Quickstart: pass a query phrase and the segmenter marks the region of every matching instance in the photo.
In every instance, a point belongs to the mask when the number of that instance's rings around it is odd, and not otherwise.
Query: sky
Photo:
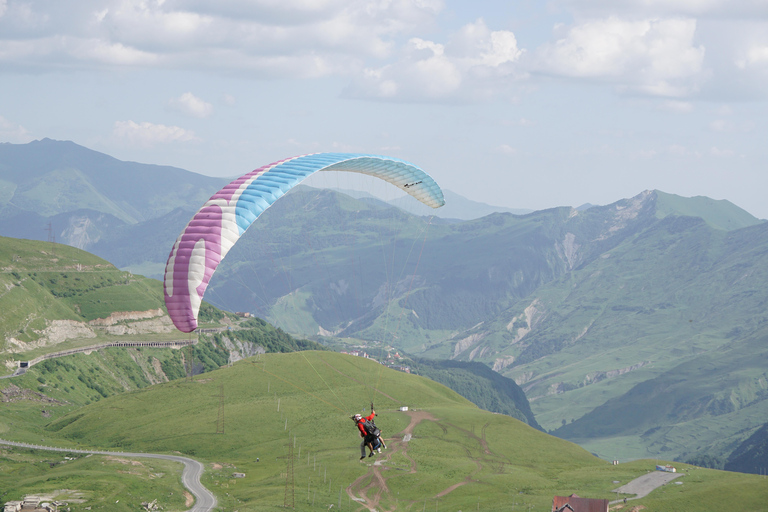
[[[529,209],[611,203],[652,188],[688,197],[701,195],[733,202],[759,218],[768,218],[768,101],[768,0],[224,0],[0,0],[0,142],[23,143],[44,138],[72,141],[122,160],[175,166],[210,176],[237,176],[268,163],[294,155],[326,151],[375,153],[406,159],[427,171],[446,189],[492,205]]]

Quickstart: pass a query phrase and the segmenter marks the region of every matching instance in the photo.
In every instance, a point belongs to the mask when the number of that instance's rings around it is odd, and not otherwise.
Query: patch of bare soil
[[[191,495],[188,491],[184,491],[185,503],[185,507],[187,507],[187,508],[192,506],[194,502],[194,498],[192,494]]]
[[[106,455],[105,460],[115,462],[126,465],[139,466],[145,466],[141,462],[112,456],[107,456]]]
[[[426,411],[409,411],[404,414],[410,415],[411,420],[409,424],[400,434],[412,434],[415,427],[423,420],[438,421],[432,414]],[[404,436],[400,436],[401,438]]]
[[[160,308],[155,310],[141,311],[131,311],[113,312],[106,318],[101,318],[90,321],[88,324],[98,326],[110,326],[121,322],[128,321],[144,320],[163,316],[165,312]]]
[[[627,505],[623,504],[618,504],[613,506],[608,509],[612,512],[617,512],[621,510],[623,512],[640,512],[646,508],[645,506],[639,505],[630,506],[626,509]]]
[[[11,384],[11,385],[4,389],[0,390],[0,402],[18,402],[23,400],[27,400],[58,405],[63,405],[67,403],[49,397],[43,394]]]

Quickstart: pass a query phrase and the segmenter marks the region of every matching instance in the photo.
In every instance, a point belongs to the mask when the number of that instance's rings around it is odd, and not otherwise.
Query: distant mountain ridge
[[[102,233],[117,225],[115,218],[127,226],[163,216],[176,208],[195,210],[227,181],[220,178],[213,178],[172,167],[125,162],[67,141],[44,139],[24,144],[0,143],[0,235],[25,237],[35,239],[47,239],[43,228],[50,222],[58,241],[85,249],[100,239]]]
[[[450,190],[444,190],[446,204],[441,208],[434,210],[419,202],[414,201],[409,197],[403,197],[390,201],[390,203],[414,215],[427,216],[435,215],[434,216],[446,219],[473,220],[495,213],[509,213],[517,215],[525,215],[533,212],[533,210],[527,209],[511,208],[496,206],[468,199]]]

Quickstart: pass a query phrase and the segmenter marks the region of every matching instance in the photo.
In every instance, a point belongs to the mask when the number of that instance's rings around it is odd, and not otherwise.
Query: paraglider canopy
[[[234,180],[211,197],[195,215],[174,243],[166,264],[164,279],[164,298],[171,320],[181,332],[191,332],[197,328],[197,317],[204,293],[212,276],[220,262],[253,222],[270,206],[292,188],[317,171],[342,171],[366,174],[389,182],[430,207],[437,208],[445,204],[441,189],[428,174],[411,163],[395,158],[365,154],[319,153],[285,159],[259,168]]]

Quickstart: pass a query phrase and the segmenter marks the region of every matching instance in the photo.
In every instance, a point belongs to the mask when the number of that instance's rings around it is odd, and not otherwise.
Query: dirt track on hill
[[[382,497],[389,496],[391,502],[390,490],[387,484],[387,478],[386,474],[394,469],[405,471],[409,474],[417,473],[417,463],[408,454],[409,442],[416,426],[424,420],[439,422],[440,420],[428,412],[424,411],[409,411],[404,413],[410,417],[409,425],[386,441],[388,448],[378,455],[373,463],[369,464],[369,471],[350,484],[346,490],[348,496],[354,501],[360,504],[359,510],[386,512],[393,512],[397,506],[397,499],[391,508],[380,508]],[[393,454],[401,453],[409,462],[409,469],[388,467],[387,463],[391,461]],[[469,475],[465,480],[456,483],[436,494],[434,498],[445,496],[457,488],[472,481]],[[485,424],[482,438],[478,438],[473,433],[459,429],[480,441],[486,453],[490,453],[484,438]],[[476,460],[478,471],[482,468],[482,464]],[[391,472],[391,476],[402,473]],[[405,508],[410,510],[411,503]]]

